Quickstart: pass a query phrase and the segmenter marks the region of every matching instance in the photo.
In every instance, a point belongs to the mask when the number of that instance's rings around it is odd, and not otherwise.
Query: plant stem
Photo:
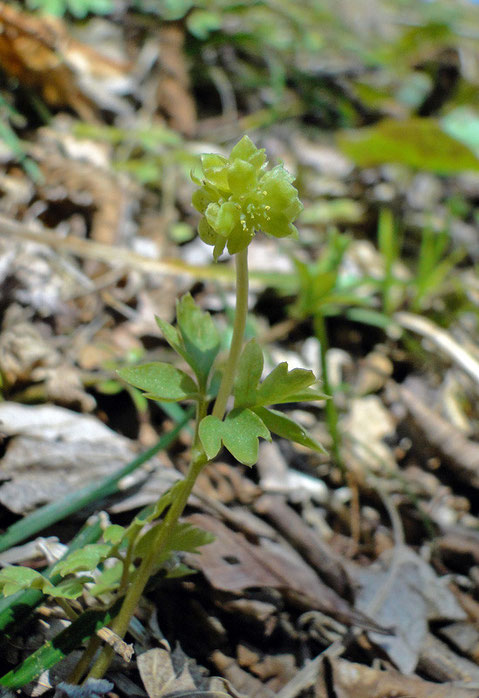
[[[182,487],[169,509],[155,539],[152,543],[149,553],[143,559],[123,603],[120,611],[112,623],[111,628],[119,637],[123,638],[127,630],[131,618],[138,604],[147,583],[154,569],[156,561],[163,547],[170,537],[179,518],[182,514],[199,473],[207,462],[206,456],[202,454],[192,462]],[[88,678],[101,678],[108,668],[113,654],[112,648],[107,646],[102,651],[98,659],[89,673]]]
[[[189,470],[178,495],[169,508],[148,553],[143,559],[137,571],[133,582],[126,595],[120,611],[111,625],[111,629],[122,639],[126,633],[130,620],[133,615],[145,588],[154,570],[156,561],[165,545],[168,541],[184,509],[199,474],[208,461],[199,441],[198,432],[199,421],[206,415],[206,403],[202,401],[198,403],[196,431],[192,450],[193,456]],[[247,248],[236,255],[236,300],[235,317],[230,351],[212,414],[222,420],[232,391],[237,367],[242,348],[247,316],[248,298],[248,279]],[[91,670],[87,678],[101,678],[107,670],[113,656],[113,649],[106,645]]]
[[[248,277],[247,248],[236,255],[236,302],[235,317],[229,357],[225,366],[219,391],[213,409],[212,414],[220,419],[223,419],[227,404],[228,399],[231,394],[237,367],[243,344],[243,340],[247,317],[248,299]]]
[[[333,391],[329,379],[329,375],[327,361],[327,353],[329,346],[325,320],[322,314],[319,312],[313,316],[313,322],[315,335],[320,344],[320,361],[323,385],[325,392],[331,397],[325,403],[326,418],[329,432],[332,440],[333,446],[332,450],[335,462],[344,475],[346,469],[340,452],[341,444],[341,437],[338,425],[338,414],[334,399]]]

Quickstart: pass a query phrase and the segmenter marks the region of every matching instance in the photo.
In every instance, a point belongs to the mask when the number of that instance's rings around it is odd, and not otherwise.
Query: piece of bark
[[[253,696],[256,698],[273,698],[275,693],[256,678],[249,673],[242,669],[234,659],[225,655],[217,649],[211,656],[211,660],[218,671],[232,684],[234,688],[247,696]]]
[[[405,386],[398,386],[401,398],[408,410],[414,421],[414,425],[422,431],[428,443],[439,451],[442,456],[447,460],[447,464],[455,476],[472,487],[479,488],[479,444],[468,439],[455,427],[427,406]]]
[[[459,681],[479,685],[479,666],[467,659],[456,654],[444,643],[429,633],[422,647],[418,664],[418,670],[432,679],[439,682],[454,681]],[[476,690],[476,698],[479,692]]]

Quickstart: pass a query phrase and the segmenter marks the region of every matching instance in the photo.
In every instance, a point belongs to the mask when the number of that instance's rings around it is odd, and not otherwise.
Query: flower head
[[[276,237],[297,236],[297,231],[293,222],[302,209],[297,190],[292,184],[293,178],[281,165],[267,171],[264,149],[258,149],[248,136],[244,136],[233,148],[229,158],[214,154],[204,154],[201,159],[203,173],[200,178],[192,176],[194,182],[200,187],[192,196],[192,204],[202,215],[198,228],[199,235],[204,242],[214,246],[214,259],[218,259],[226,246],[230,255],[245,250],[258,230]]]

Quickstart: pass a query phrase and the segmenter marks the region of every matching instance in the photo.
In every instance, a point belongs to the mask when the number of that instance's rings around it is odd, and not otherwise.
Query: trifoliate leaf
[[[287,362],[282,362],[270,373],[260,385],[257,392],[256,405],[268,405],[296,401],[295,394],[316,383],[316,378],[311,370],[296,368],[289,371]]]
[[[270,431],[276,435],[307,447],[319,452],[325,452],[323,446],[309,434],[302,426],[279,411],[270,408],[258,407],[253,410],[261,419]]]
[[[54,568],[53,573],[63,576],[81,571],[90,571],[95,569],[99,563],[108,557],[111,550],[111,545],[106,544],[93,544],[87,545],[82,548],[71,553],[64,559],[58,562]]]
[[[237,376],[234,389],[235,401],[235,407],[248,407],[256,404],[257,394],[257,387],[262,375],[263,367],[263,354],[261,348],[256,340],[253,339],[245,345],[238,364]]]
[[[159,362],[153,362],[139,366],[123,368],[118,371],[119,376],[132,385],[146,391],[146,397],[156,400],[168,402],[176,402],[182,400],[195,398],[198,393],[198,388],[193,379],[184,372],[167,363]]]
[[[201,422],[199,428],[199,436],[207,457],[211,460],[218,454],[222,444],[226,447],[229,452],[240,462],[246,465],[252,465],[256,463],[258,455],[258,437],[271,440],[269,431],[259,417],[249,409],[234,408],[223,421],[212,415],[205,417]]]

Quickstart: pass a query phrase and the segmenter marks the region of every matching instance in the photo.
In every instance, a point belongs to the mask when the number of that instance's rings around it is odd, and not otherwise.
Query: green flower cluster
[[[258,149],[248,136],[244,136],[233,148],[228,159],[216,154],[204,154],[201,159],[203,173],[200,179],[192,174],[192,179],[200,188],[193,194],[192,201],[195,208],[203,215],[198,226],[199,235],[204,242],[214,246],[214,259],[218,259],[226,246],[231,255],[243,250],[249,245],[256,231],[262,231],[275,237],[297,236],[297,231],[293,222],[303,208],[296,189],[292,184],[293,178],[281,165],[266,171],[266,158],[264,149]]]

